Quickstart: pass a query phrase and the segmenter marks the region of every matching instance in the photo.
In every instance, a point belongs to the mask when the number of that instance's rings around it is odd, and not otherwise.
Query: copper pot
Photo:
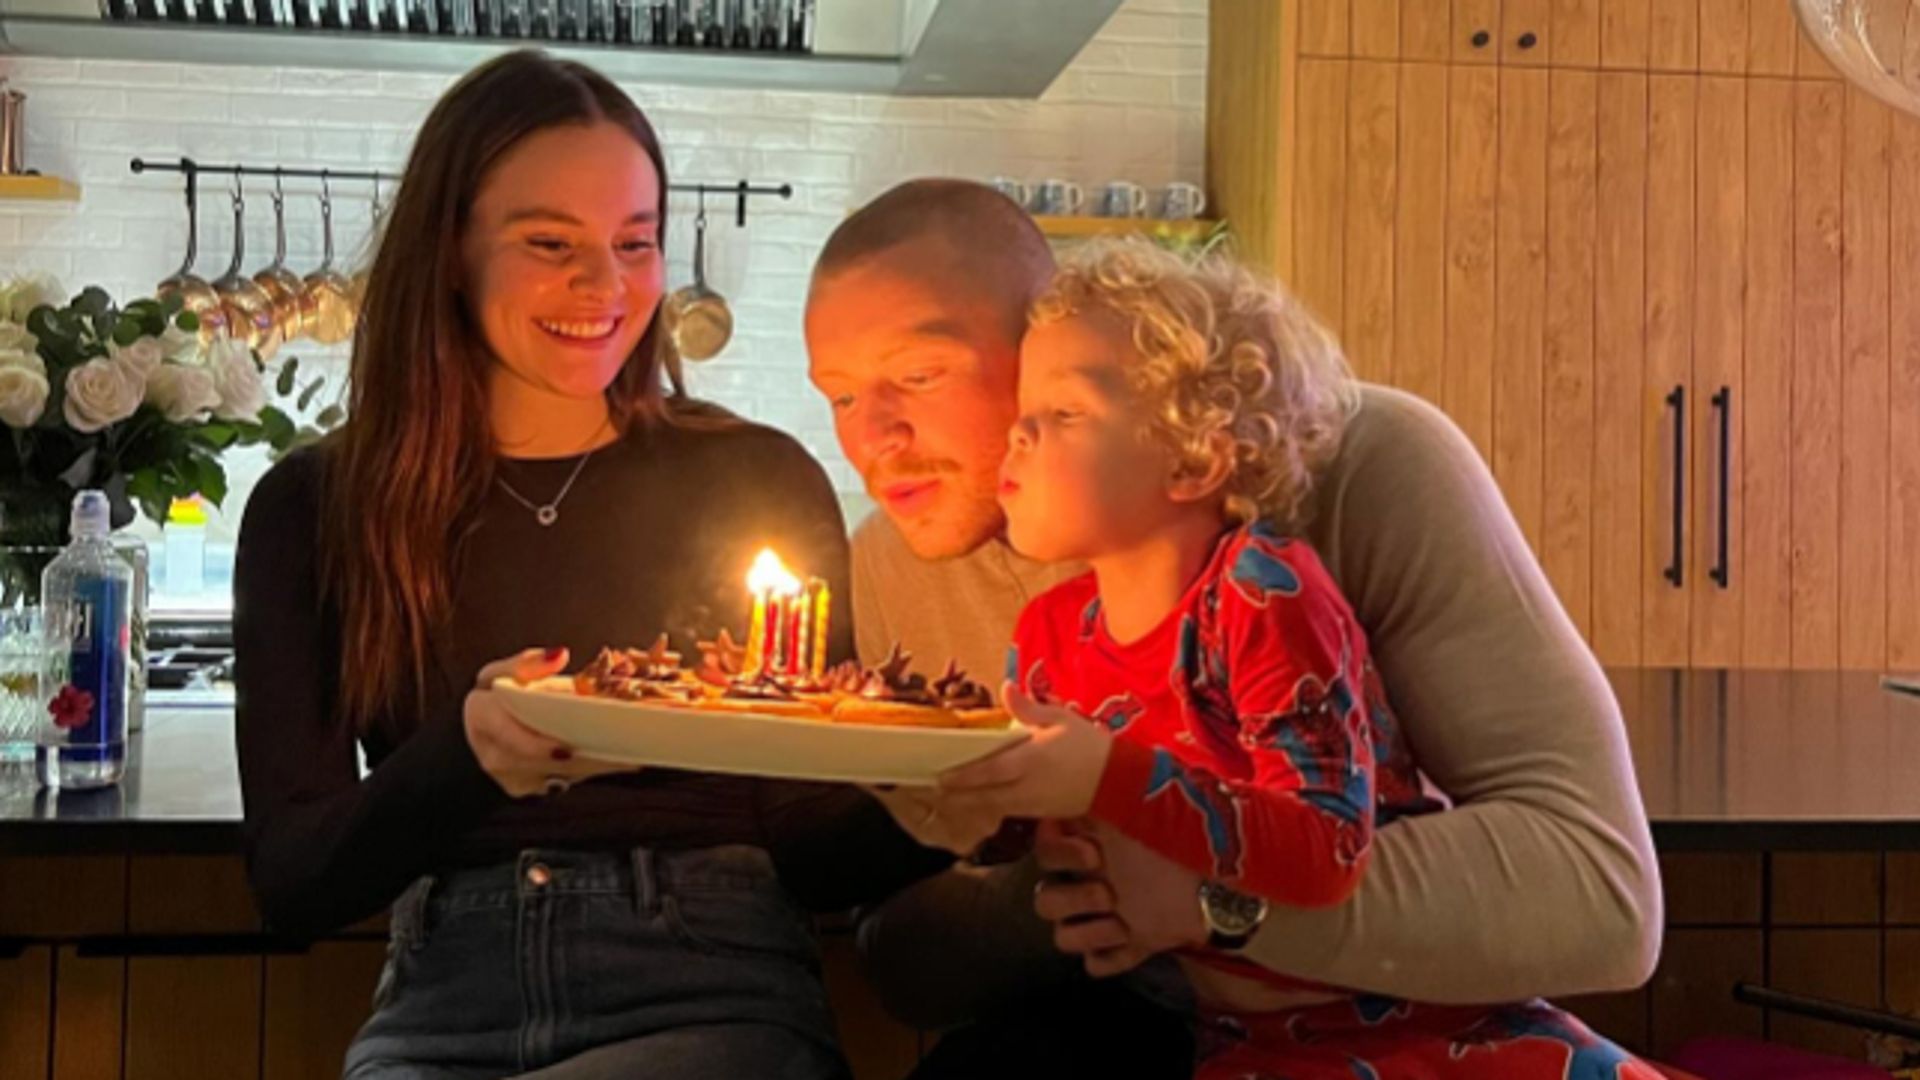
[[[304,281],[286,266],[286,236],[284,191],[277,176],[273,198],[275,219],[275,254],[273,262],[255,273],[252,278],[271,300],[274,324],[282,342],[292,341],[303,332],[308,304]]]
[[[321,344],[336,344],[347,340],[353,335],[357,322],[357,308],[352,297],[352,281],[333,267],[335,257],[330,186],[323,175],[321,202],[324,248],[323,264],[304,279],[304,287],[311,304],[304,321],[304,335]]]
[[[188,232],[186,253],[180,269],[156,285],[156,296],[163,301],[172,297],[178,297],[184,310],[193,312],[200,320],[199,334],[203,341],[209,340],[225,327],[225,316],[219,295],[212,285],[192,272],[197,256],[197,186],[195,174],[189,173],[187,183]]]
[[[274,305],[271,296],[242,270],[245,254],[245,199],[237,176],[233,196],[234,226],[233,255],[227,272],[212,284],[220,298],[228,335],[269,358],[277,351],[281,338],[274,316]]]

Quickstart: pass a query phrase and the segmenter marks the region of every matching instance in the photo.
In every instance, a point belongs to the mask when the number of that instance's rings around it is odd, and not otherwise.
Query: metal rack
[[[318,179],[327,182],[344,180],[377,183],[398,181],[399,175],[388,171],[207,163],[186,157],[170,160],[152,160],[136,157],[129,162],[132,173],[171,172],[184,174],[187,198],[192,201],[196,195],[198,177],[202,174],[280,178]],[[736,200],[736,226],[745,227],[748,201],[751,197],[776,196],[784,200],[792,198],[793,188],[790,183],[756,184],[743,179],[730,184],[699,182],[669,184],[669,192],[699,195],[703,204],[707,196],[727,196]]]

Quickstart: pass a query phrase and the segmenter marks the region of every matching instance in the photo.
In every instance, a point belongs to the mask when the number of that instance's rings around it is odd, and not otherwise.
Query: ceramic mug
[[[1024,209],[1030,206],[1032,194],[1029,185],[1012,177],[1001,176],[991,179],[989,185]]]
[[[1040,183],[1034,193],[1032,208],[1036,214],[1051,216],[1070,216],[1076,214],[1084,203],[1084,193],[1079,185],[1061,179],[1050,179]]]
[[[1149,204],[1148,192],[1139,185],[1128,181],[1118,180],[1106,184],[1097,203],[1098,216],[1113,218],[1137,218],[1146,216]]]
[[[1196,185],[1184,182],[1175,182],[1162,189],[1160,203],[1160,217],[1169,220],[1184,220],[1198,217],[1205,210],[1206,200],[1204,192]]]

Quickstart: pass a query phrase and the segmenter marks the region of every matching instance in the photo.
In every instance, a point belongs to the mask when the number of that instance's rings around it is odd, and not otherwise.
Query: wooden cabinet
[[[1551,62],[1592,65],[1597,55],[1599,19],[1597,0],[1299,0],[1299,52],[1304,56],[1423,60],[1489,65],[1544,66]]]
[[[1802,41],[1790,4],[1768,0],[1286,0],[1281,6],[1296,7],[1298,54],[1302,56],[1741,75],[1835,77],[1815,47]],[[1220,8],[1266,6],[1271,0],[1216,0],[1216,18]]]
[[[1611,665],[1920,668],[1920,441],[1920,123],[1848,87],[1801,42],[1788,5],[1729,0],[1416,0],[1311,0],[1259,6],[1216,0],[1213,40],[1234,41],[1242,21],[1258,21],[1247,40],[1295,42],[1255,78],[1230,55],[1215,60],[1210,91],[1210,182],[1247,258],[1276,271],[1342,338],[1361,377],[1402,387],[1442,405],[1481,451],[1573,621]],[[1460,27],[1542,25],[1543,45],[1482,58],[1457,49]]]
[[[0,856],[0,1078],[27,1080],[315,1080],[339,1076],[344,1054],[367,1015],[386,954],[384,914],[344,929],[340,935],[289,952],[263,937],[238,856],[135,855],[29,856]],[[931,1038],[891,1020],[860,973],[849,928],[837,924],[822,931],[824,976],[856,1078],[900,1076],[911,1070]]]

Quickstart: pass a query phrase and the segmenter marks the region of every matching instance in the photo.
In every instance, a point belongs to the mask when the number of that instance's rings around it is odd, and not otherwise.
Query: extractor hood
[[[95,59],[397,71],[461,72],[507,49],[532,45],[591,65],[617,80],[684,85],[905,95],[1037,98],[1116,10],[1123,0],[818,0],[811,53],[734,51],[482,37],[107,20],[101,0],[0,0],[0,53]]]

